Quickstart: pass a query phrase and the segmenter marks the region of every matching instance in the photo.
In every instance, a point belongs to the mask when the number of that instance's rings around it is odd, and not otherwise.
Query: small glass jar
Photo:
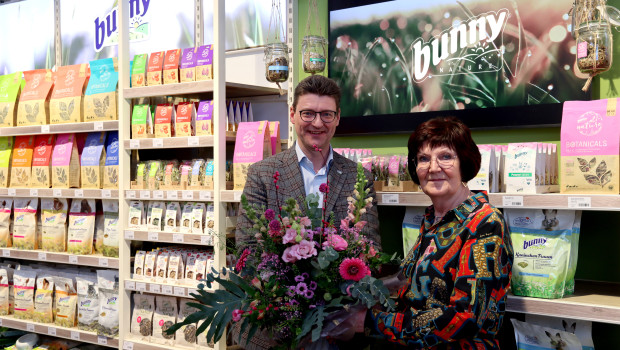
[[[310,35],[304,37],[302,43],[302,59],[304,72],[313,74],[324,71],[326,64],[326,48],[327,42],[325,38],[320,36]]]
[[[279,83],[280,82],[285,82],[288,78],[289,74],[288,51],[287,45],[281,42],[279,43],[274,43],[265,45],[265,52],[264,60],[266,68],[266,72],[265,72],[267,81]]]
[[[612,61],[613,43],[610,25],[606,22],[602,21],[592,22],[583,25],[577,29],[577,36],[576,40],[577,52],[576,59],[578,68],[581,72],[594,75],[606,71],[611,67]]]

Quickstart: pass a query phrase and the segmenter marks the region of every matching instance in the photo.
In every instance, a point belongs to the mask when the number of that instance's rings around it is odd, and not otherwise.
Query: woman
[[[432,205],[426,209],[424,220],[417,242],[401,265],[407,282],[398,292],[398,311],[393,313],[371,310],[366,318],[366,327],[390,341],[414,348],[449,349],[499,349],[499,344],[495,337],[501,326],[506,306],[506,296],[510,283],[513,252],[509,233],[502,214],[488,203],[488,196],[482,192],[474,193],[468,189],[467,182],[475,177],[480,167],[481,156],[468,127],[457,118],[434,118],[419,125],[411,136],[408,145],[409,158],[408,163],[411,177],[431,199]]]

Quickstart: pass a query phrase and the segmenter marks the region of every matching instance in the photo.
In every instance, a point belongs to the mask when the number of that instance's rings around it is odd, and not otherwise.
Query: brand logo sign
[[[129,2],[129,16],[130,20],[129,27],[129,34],[130,42],[137,42],[149,39],[150,29],[150,25],[148,21],[147,14],[151,0],[124,0]],[[103,17],[97,17],[94,21],[94,27],[95,35],[94,48],[96,52],[100,52],[104,47],[113,46],[118,44],[118,7],[115,7]]]
[[[601,115],[597,113],[592,111],[588,111],[580,116],[577,120],[577,130],[581,135],[588,136],[593,136],[599,133],[602,129],[602,123],[603,119]]]

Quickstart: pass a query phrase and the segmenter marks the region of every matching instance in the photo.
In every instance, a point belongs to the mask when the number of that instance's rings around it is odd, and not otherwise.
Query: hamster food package
[[[69,254],[84,255],[92,255],[94,234],[95,228],[96,204],[94,199],[74,199],[71,204],[71,208],[69,214],[69,221],[68,236],[67,251]]]

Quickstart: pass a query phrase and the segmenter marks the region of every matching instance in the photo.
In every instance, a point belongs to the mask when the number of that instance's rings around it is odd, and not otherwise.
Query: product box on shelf
[[[131,117],[132,131],[131,138],[134,139],[146,138],[152,135],[151,113],[150,106],[147,104],[134,105],[133,112]]]
[[[15,147],[13,152],[10,187],[29,187],[30,183],[32,162],[35,136],[33,135],[25,135],[23,136],[17,136],[15,140]]]
[[[204,45],[199,47],[197,60],[196,67],[196,81],[213,80],[213,75],[212,71],[213,69],[213,45]]]
[[[105,148],[106,157],[105,160],[105,167],[103,179],[103,183],[102,187],[105,189],[114,189],[118,188],[118,183],[119,175],[118,171],[119,159],[119,142],[118,131],[111,131],[107,133]]]
[[[196,69],[195,69],[197,61],[197,48],[187,48],[183,50],[181,62],[180,67],[180,82],[190,82],[195,81],[196,77]]]
[[[213,102],[211,99],[206,101],[200,101],[198,109],[196,119],[196,136],[211,135],[213,134],[213,118],[212,120],[213,112]]]
[[[568,101],[564,103],[561,130],[561,193],[588,194],[618,194],[620,183],[618,177],[620,173],[619,157],[620,147],[620,116],[617,109],[618,103],[618,98],[590,101]]]
[[[54,145],[55,135],[37,135],[35,139],[31,175],[31,187],[48,188],[52,185],[51,166],[52,150]]]
[[[175,110],[172,104],[161,104],[156,107],[155,118],[155,123],[154,127],[155,131],[155,137],[158,138],[166,137],[170,137],[174,136],[175,126]]]
[[[52,157],[52,187],[57,188],[75,188],[80,187],[80,162],[76,137],[75,134],[61,134],[57,136],[56,143],[53,150]]]
[[[81,155],[81,188],[91,188],[100,189],[102,186],[103,171],[106,157],[104,148],[106,133],[104,132],[94,132],[88,134],[84,148]]]
[[[271,141],[271,145],[272,155],[274,155],[281,152],[282,151],[281,147],[280,136],[280,125],[279,121],[274,121],[276,122],[269,122],[270,135]]]
[[[53,86],[52,73],[51,69],[40,69],[24,72],[25,83],[19,100],[17,118],[17,125],[20,126],[49,124],[49,100],[51,91]]]
[[[54,75],[54,85],[50,101],[50,124],[75,123],[84,121],[83,112],[83,94],[89,74],[88,64],[82,64],[67,66],[62,66],[58,68]]]
[[[196,112],[194,103],[189,102],[187,103],[181,103],[176,106],[175,129],[175,136],[180,137],[184,137],[193,136],[195,133]]]
[[[162,76],[164,56],[165,56],[165,52],[161,51],[162,52],[155,52],[150,54],[148,62],[147,71],[147,86],[151,86],[162,85],[163,81]]]
[[[237,132],[233,159],[234,187],[235,190],[243,190],[246,180],[248,167],[254,163],[271,156],[271,139],[269,133],[269,129],[268,122],[260,121],[261,122],[241,123]]]
[[[146,86],[146,71],[148,59],[148,54],[138,54],[134,56],[131,72],[131,87],[141,87]]]
[[[0,187],[5,188],[9,187],[11,168],[11,163],[13,147],[13,137],[0,137]]]
[[[478,145],[481,155],[481,163],[479,172],[473,179],[468,182],[468,187],[472,190],[478,190],[490,193],[498,192],[498,183],[497,178],[498,170],[496,162],[495,149],[495,145]]]
[[[89,121],[117,120],[117,86],[119,78],[117,68],[117,58],[107,58],[90,62],[90,78],[85,92],[84,103],[84,121],[91,122]]]
[[[17,111],[17,104],[20,95],[22,78],[22,72],[21,71],[10,74],[0,76],[0,127],[11,127],[16,125]]]
[[[180,53],[181,53],[180,49],[175,49],[166,51],[165,56],[163,67],[164,84],[171,84],[179,82],[179,63]]]

